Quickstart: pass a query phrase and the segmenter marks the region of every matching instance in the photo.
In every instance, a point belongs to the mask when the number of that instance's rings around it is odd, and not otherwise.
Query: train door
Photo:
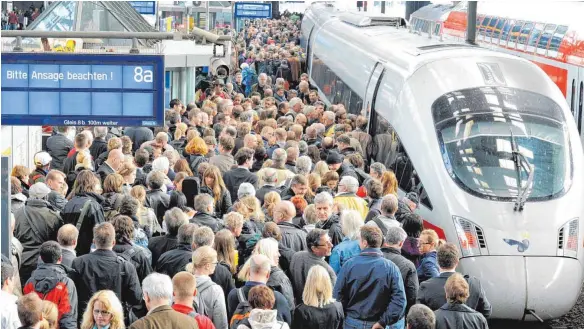
[[[371,111],[374,106],[375,102],[375,97],[377,93],[377,90],[382,79],[383,73],[385,68],[382,63],[377,63],[374,68],[372,72],[366,88],[366,93],[363,104],[363,108],[360,114],[364,116],[368,119],[368,122],[370,122],[371,116]]]

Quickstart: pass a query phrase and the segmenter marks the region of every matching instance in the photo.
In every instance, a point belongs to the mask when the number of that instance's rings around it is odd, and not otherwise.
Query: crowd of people
[[[16,164],[11,174],[11,204],[12,258],[2,258],[0,305],[2,328],[120,329],[181,328],[220,329],[315,328],[321,329],[446,328],[485,328],[492,309],[479,280],[455,272],[460,257],[458,245],[443,242],[435,231],[427,229],[417,211],[421,196],[411,191],[398,198],[398,181],[391,165],[374,161],[365,152],[374,141],[366,131],[367,117],[349,114],[343,104],[326,105],[303,72],[303,54],[298,45],[299,23],[286,18],[251,22],[236,38],[239,68],[227,81],[215,80],[211,88],[200,91],[197,101],[184,105],[178,98],[170,101],[164,128],[55,127],[45,150],[34,155],[35,169]]]

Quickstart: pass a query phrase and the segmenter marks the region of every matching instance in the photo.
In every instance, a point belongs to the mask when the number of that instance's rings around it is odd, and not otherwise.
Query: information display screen
[[[156,13],[156,2],[154,1],[129,1],[129,4],[136,9],[138,13],[145,15],[155,15]]]
[[[272,8],[270,3],[255,3],[235,2],[235,16],[242,18],[272,18]]]
[[[78,54],[70,54],[2,53],[1,102],[2,125],[73,125],[96,126],[161,126],[164,122],[164,61],[162,55]]]

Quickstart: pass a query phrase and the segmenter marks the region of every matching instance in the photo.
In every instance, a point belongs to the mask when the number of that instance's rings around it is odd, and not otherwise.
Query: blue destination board
[[[82,54],[2,53],[1,112],[2,125],[52,125],[115,126],[162,126],[164,122],[164,56],[158,55]]]
[[[235,17],[246,18],[272,18],[272,7],[271,3],[257,3],[235,2]]]
[[[156,2],[154,1],[129,1],[129,4],[136,9],[137,12],[144,15],[155,15],[156,13]]]

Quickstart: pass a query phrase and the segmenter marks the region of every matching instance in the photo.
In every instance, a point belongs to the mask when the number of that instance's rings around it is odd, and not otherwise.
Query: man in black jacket
[[[178,232],[181,226],[188,223],[188,219],[186,214],[178,208],[169,209],[164,216],[164,220],[167,228],[167,233],[166,235],[154,237],[149,240],[148,247],[152,254],[152,265],[155,269],[157,267],[157,263],[161,255],[170,250],[174,249],[178,245],[177,236]]]
[[[344,235],[343,237],[342,229],[340,224],[338,215],[333,214],[333,199],[330,193],[325,192],[321,192],[315,196],[314,201],[315,206],[317,214],[318,222],[316,225],[316,228],[327,230],[334,247],[335,246],[342,242]]]
[[[67,267],[71,267],[73,261],[76,257],[76,253],[75,249],[78,241],[79,232],[75,226],[70,224],[64,224],[58,231],[57,240],[61,248],[62,252],[62,257],[61,264]]]
[[[74,127],[64,126],[56,127],[57,131],[56,134],[48,138],[46,144],[47,152],[51,155],[52,159],[50,167],[53,169],[63,170],[64,162],[69,152],[74,146],[73,142],[68,136],[70,131],[74,133]]]
[[[165,252],[158,259],[157,264],[155,268],[156,272],[168,275],[168,276],[173,277],[177,273],[185,270],[186,265],[191,262],[193,249],[192,245],[193,241],[193,235],[198,226],[192,223],[188,223],[183,225],[178,229],[177,244],[174,249]]]
[[[194,217],[189,221],[200,226],[205,226],[211,228],[213,231],[215,233],[223,228],[223,222],[219,219],[213,216],[214,208],[214,200],[212,196],[206,193],[203,193],[196,196],[194,202],[195,209],[196,213]]]
[[[329,170],[336,171],[339,175],[339,179],[341,179],[345,176],[349,176],[353,177],[359,181],[359,178],[355,171],[354,167],[348,163],[343,161],[342,155],[331,151],[327,156],[326,160]]]
[[[106,177],[110,174],[115,173],[119,169],[122,164],[124,159],[124,155],[121,150],[117,149],[112,149],[109,153],[106,161],[98,168],[97,172],[100,176],[102,183],[104,182]]]
[[[453,243],[447,243],[438,249],[437,254],[437,260],[440,271],[440,276],[428,280],[419,285],[420,287],[417,298],[417,302],[429,306],[434,312],[446,303],[446,295],[444,287],[448,278],[454,274],[460,258],[458,249]],[[487,318],[491,315],[492,311],[491,305],[487,299],[485,292],[478,278],[465,276],[469,286],[469,296],[466,301],[466,305],[475,310],[483,314]]]
[[[94,137],[92,144],[89,149],[91,155],[93,159],[97,159],[101,154],[107,151],[107,146],[106,137],[108,133],[107,127],[94,127],[93,131]]]
[[[46,200],[50,190],[44,183],[36,183],[29,190],[30,196],[24,207],[15,213],[15,218],[14,237],[18,239],[23,246],[22,261],[20,271],[21,282],[24,283],[29,279],[31,274],[36,269],[39,252],[39,248],[45,241],[56,240],[59,228],[63,225],[63,221],[59,214],[52,209],[50,205]]]
[[[387,230],[384,243],[381,249],[385,258],[393,262],[399,268],[404,285],[407,305],[405,314],[407,315],[410,308],[415,304],[419,285],[416,268],[414,264],[408,259],[401,255],[401,248],[407,236],[406,232],[400,227],[392,227]]]
[[[306,240],[307,232],[297,225],[293,224],[293,219],[296,215],[296,210],[293,204],[289,201],[282,201],[276,205],[273,213],[274,219],[281,231],[282,238],[281,242],[283,246],[290,248],[296,252],[308,249],[307,248]]]
[[[152,141],[154,138],[153,131],[146,127],[128,127],[124,129],[124,135],[129,136],[132,141],[132,147],[133,151],[138,150],[143,143],[148,141]]]
[[[96,292],[106,289],[111,290],[118,296],[125,307],[136,306],[140,305],[142,298],[142,292],[139,280],[134,265],[120,257],[112,250],[115,243],[115,231],[112,223],[106,222],[95,226],[94,231],[94,242],[97,249],[93,252],[79,257],[74,260],[71,267],[74,271],[70,275],[74,282],[77,289],[79,301],[79,310],[85,310],[89,300]],[[78,312],[80,321],[83,312]],[[128,316],[127,312],[123,312]]]
[[[47,200],[56,211],[62,211],[67,203],[67,200],[64,195],[66,192],[67,187],[66,182],[66,178],[65,174],[58,170],[52,170],[47,173],[46,179],[46,184],[51,190],[47,198]]]
[[[146,194],[146,206],[153,209],[160,224],[162,223],[162,219],[165,215],[165,212],[168,210],[170,201],[170,196],[161,190],[161,189],[165,182],[166,174],[160,171],[151,171],[147,176],[147,184],[149,188]]]
[[[254,150],[244,147],[237,151],[235,158],[238,167],[230,170],[226,172],[223,178],[226,185],[230,193],[232,202],[234,202],[238,199],[237,194],[239,187],[242,183],[247,182],[253,185],[257,190],[258,179],[257,175],[250,172],[250,168],[252,167],[254,159]]]
[[[69,174],[69,172],[74,171],[77,164],[77,154],[86,150],[90,147],[91,143],[91,139],[87,136],[91,134],[89,132],[85,133],[83,132],[76,135],[74,141],[75,152],[72,155],[65,158],[63,164],[62,170],[65,175]],[[92,159],[92,163],[95,168],[95,160],[97,159]]]
[[[270,192],[276,192],[280,195],[281,191],[276,185],[277,179],[277,173],[275,169],[271,168],[265,168],[263,178],[264,184],[261,188],[257,190],[255,195],[263,206],[265,195]]]

